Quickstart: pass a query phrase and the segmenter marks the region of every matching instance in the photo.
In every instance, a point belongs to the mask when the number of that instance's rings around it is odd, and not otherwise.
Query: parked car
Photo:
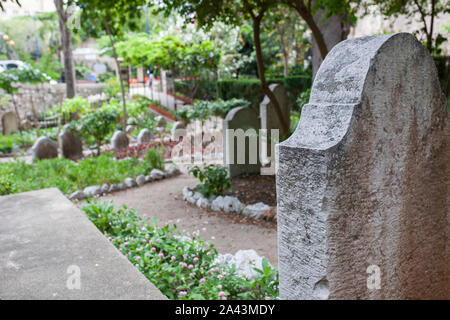
[[[18,60],[2,60],[4,61],[0,61],[0,72],[2,72],[6,70],[17,69],[21,69],[27,66],[29,66],[28,64],[22,61]],[[48,79],[49,79],[50,84],[54,84],[58,83],[56,81],[51,79],[49,76],[44,73],[41,73]]]

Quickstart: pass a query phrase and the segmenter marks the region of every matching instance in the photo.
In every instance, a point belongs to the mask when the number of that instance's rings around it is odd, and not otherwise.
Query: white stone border
[[[260,202],[250,205],[246,205],[240,202],[236,197],[228,196],[211,196],[208,198],[204,197],[201,193],[191,189],[188,187],[184,187],[182,192],[183,194],[183,200],[200,208],[218,212],[223,212],[240,214],[253,219],[263,219],[265,212],[273,208],[266,204]],[[276,214],[272,220],[277,220]]]
[[[108,184],[92,186],[87,187],[82,190],[78,190],[72,193],[68,198],[70,200],[78,200],[78,201],[86,199],[90,197],[97,197],[105,195],[112,192],[120,191],[124,190],[138,186],[141,186],[152,181],[159,180],[170,177],[180,174],[180,171],[177,165],[171,163],[165,171],[165,172],[158,169],[153,169],[148,176],[140,175],[135,179],[127,178],[121,183],[108,185]]]

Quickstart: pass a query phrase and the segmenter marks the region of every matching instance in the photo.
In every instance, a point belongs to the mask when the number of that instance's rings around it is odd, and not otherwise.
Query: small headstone
[[[259,160],[259,145],[258,131],[260,128],[260,122],[257,113],[251,108],[240,107],[230,110],[223,122],[223,150],[224,164],[228,169],[230,178],[244,174],[259,173],[261,166]]]
[[[139,133],[137,140],[139,144],[151,142],[151,141],[153,137],[152,133],[148,129],[144,128]]]
[[[180,137],[182,137],[186,135],[186,125],[182,122],[178,121],[174,123],[171,129],[171,137],[173,141],[178,141]]]
[[[10,111],[3,114],[1,119],[2,121],[3,134],[6,135],[10,134],[19,130],[19,123],[17,117],[15,113],[11,111]]]
[[[117,130],[113,135],[111,139],[111,144],[113,149],[119,151],[120,151],[127,148],[129,144],[129,140],[126,134],[123,132],[119,130]]]
[[[55,142],[50,139],[46,137],[40,137],[34,144],[31,149],[32,153],[32,157],[33,161],[35,160],[48,159],[55,158],[58,156],[58,152],[57,145]]]
[[[83,152],[81,139],[74,134],[66,127],[59,135],[59,140],[63,157],[73,160],[79,159],[83,157]]]
[[[449,255],[448,244],[449,227],[450,145],[449,141],[450,122],[446,99],[442,93],[435,64],[427,49],[412,34],[398,33],[353,39],[341,42],[328,53],[317,74],[313,84],[309,103],[304,106],[298,128],[290,138],[278,145],[277,195],[280,298],[285,299],[450,299]]]

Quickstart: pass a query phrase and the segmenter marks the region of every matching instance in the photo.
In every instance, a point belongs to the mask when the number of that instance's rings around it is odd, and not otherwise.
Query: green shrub
[[[47,188],[55,187],[60,189],[62,193],[69,194],[74,191],[93,185],[101,185],[105,183],[110,184],[122,182],[128,177],[135,178],[139,175],[148,175],[152,168],[151,163],[147,161],[143,162],[135,158],[126,159],[119,161],[115,161],[110,153],[106,153],[96,157],[89,157],[76,163],[70,160],[60,158],[48,159],[37,161],[32,164],[28,164],[23,161],[6,162],[0,164],[0,176],[10,176],[18,192],[22,192]]]
[[[114,125],[118,116],[116,112],[112,110],[108,111],[99,109],[89,113],[82,117],[79,121],[75,121],[71,123],[69,127],[80,135],[86,140],[93,138],[97,147],[98,154],[100,154],[100,150],[101,146],[104,142],[106,137],[111,134],[115,127]]]
[[[201,183],[196,186],[196,190],[201,193],[206,197],[213,195],[218,196],[223,195],[224,191],[231,188],[231,180],[228,176],[228,172],[227,169],[219,165],[210,164],[204,167],[202,171],[201,167],[195,166],[189,170],[189,173],[193,174],[193,176],[199,179]]]
[[[77,113],[80,117],[89,112],[91,108],[89,103],[87,100],[80,96],[76,96],[73,98],[64,100],[61,107],[62,115],[64,121],[69,121],[71,117],[71,114]],[[59,106],[58,106],[53,109],[54,114],[58,114],[59,112]]]
[[[17,189],[15,184],[11,176],[11,174],[2,174],[4,175],[0,175],[0,195],[5,195],[15,193],[17,192]]]
[[[118,77],[111,77],[110,79],[106,80],[106,84],[107,84],[103,90],[108,100],[113,99],[120,99],[121,95],[121,90],[120,83],[117,78]],[[126,94],[128,89],[125,85],[125,92]]]
[[[164,169],[164,163],[163,154],[163,150],[159,150],[149,149],[145,158],[146,161],[150,164],[151,168],[162,170]]]
[[[259,110],[259,105],[262,101],[264,97],[264,94],[262,90],[258,79],[225,79],[217,82],[219,99],[229,100],[233,98],[241,98],[250,101],[252,107]],[[283,78],[268,78],[267,81],[269,84],[274,83],[278,83],[282,84],[290,96],[291,107],[294,111],[297,108],[296,101],[301,92],[311,87],[312,80],[311,75],[307,74],[302,75],[296,75]]]
[[[34,135],[27,132],[22,132],[22,134],[18,133],[8,134],[10,135],[4,135],[0,134],[0,153],[6,153],[4,154],[10,153],[14,150],[20,148],[25,148],[30,146],[33,144],[35,136]]]
[[[114,245],[166,296],[170,299],[195,299],[199,300],[210,299],[278,299],[278,273],[275,268],[271,268],[266,259],[263,260],[262,270],[255,268],[257,275],[253,280],[237,275],[235,266],[218,266],[214,262],[218,254],[213,245],[205,242],[199,238],[198,232],[194,232],[190,241],[183,241],[183,235],[176,232],[177,225],[171,226],[158,227],[154,218],[152,225],[148,219],[141,218],[135,210],[126,208],[115,210],[112,204],[93,201],[82,207],[88,217],[105,236]]]

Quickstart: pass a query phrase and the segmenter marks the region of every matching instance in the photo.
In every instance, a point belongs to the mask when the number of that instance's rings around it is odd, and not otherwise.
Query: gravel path
[[[241,249],[254,249],[259,255],[267,257],[272,265],[277,266],[277,230],[273,223],[254,221],[236,221],[236,215],[222,213],[208,212],[190,205],[183,201],[181,191],[184,186],[194,187],[199,181],[194,178],[183,174],[179,176],[149,183],[141,187],[129,189],[100,198],[102,200],[112,200],[117,207],[125,204],[129,207],[137,209],[142,216],[149,217],[157,216],[158,226],[177,223],[179,231],[190,233],[200,229],[200,237],[205,240],[210,240],[216,247],[220,253],[234,253]]]

